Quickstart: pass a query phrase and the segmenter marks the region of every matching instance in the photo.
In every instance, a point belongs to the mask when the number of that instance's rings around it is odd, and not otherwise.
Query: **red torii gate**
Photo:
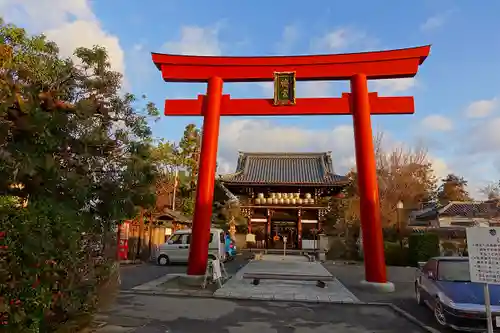
[[[375,93],[368,93],[367,80],[403,78],[414,77],[430,51],[430,45],[421,47],[384,51],[347,54],[325,55],[253,57],[223,57],[175,55],[152,53],[152,59],[166,82],[208,82],[207,94],[191,100],[165,100],[165,116],[204,116],[199,172],[188,268],[188,275],[205,275],[208,256],[209,231],[211,223],[213,192],[216,169],[220,116],[237,116],[344,115],[353,114],[356,159],[360,197],[366,281],[374,285],[387,283],[375,161],[370,114],[414,114],[414,97],[380,97]],[[274,81],[279,74],[293,75],[293,80],[305,81],[320,80],[350,80],[352,93],[344,93],[338,98],[291,98],[286,105],[278,105],[271,99],[231,99],[229,95],[223,95],[223,82],[251,82]]]

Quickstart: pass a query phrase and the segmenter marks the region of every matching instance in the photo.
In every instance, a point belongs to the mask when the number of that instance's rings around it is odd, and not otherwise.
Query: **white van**
[[[192,229],[182,229],[174,232],[168,240],[167,242],[159,246],[157,257],[157,261],[159,265],[167,265],[171,263],[188,263],[189,251]],[[223,261],[227,261],[227,254],[225,244],[225,232],[221,229],[211,228],[210,231],[209,254],[209,258],[216,259],[220,259]]]

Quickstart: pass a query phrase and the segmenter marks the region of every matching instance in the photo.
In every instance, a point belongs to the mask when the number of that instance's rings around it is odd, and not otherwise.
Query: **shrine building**
[[[331,152],[313,153],[270,153],[240,152],[235,173],[220,176],[220,182],[233,194],[239,199],[242,214],[248,221],[248,232],[255,235],[256,242],[255,246],[270,249],[282,249],[285,245],[287,249],[299,250],[313,250],[318,249],[318,234],[322,233],[322,224],[329,209],[327,202],[322,198],[338,195],[349,182],[348,178],[334,173]]]

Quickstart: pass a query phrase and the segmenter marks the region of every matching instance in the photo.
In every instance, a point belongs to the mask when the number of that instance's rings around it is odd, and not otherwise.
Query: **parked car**
[[[166,242],[158,247],[157,261],[159,265],[167,265],[171,263],[188,263],[189,251],[192,229],[182,229],[174,232]],[[209,254],[209,258],[214,259],[219,259],[226,262],[228,256],[226,251],[224,231],[221,229],[211,228],[210,233],[210,240],[208,246]]]
[[[469,257],[435,257],[426,262],[421,264],[416,276],[415,285],[415,296],[418,304],[427,306],[433,311],[436,322],[443,327],[449,327],[456,330],[472,332],[485,332],[487,326],[483,284],[470,282]],[[500,285],[489,285],[489,290],[493,324],[495,332],[500,331]]]
[[[237,250],[235,242],[233,241],[228,233],[226,233],[225,238],[226,251],[228,255],[227,254],[227,259],[229,260],[233,260],[235,257],[237,253]]]

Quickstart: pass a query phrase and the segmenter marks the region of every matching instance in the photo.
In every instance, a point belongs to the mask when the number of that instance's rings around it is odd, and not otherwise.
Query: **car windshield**
[[[470,281],[470,277],[469,262],[464,260],[456,261],[448,260],[439,261],[438,268],[438,274],[437,278],[441,281],[466,282]]]

